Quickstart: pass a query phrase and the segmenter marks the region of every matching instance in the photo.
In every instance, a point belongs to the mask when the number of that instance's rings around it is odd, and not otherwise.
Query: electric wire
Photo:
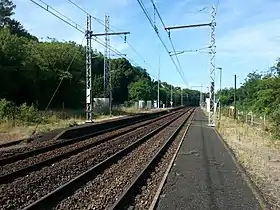
[[[80,25],[76,23],[72,20],[60,12],[49,5],[43,1],[41,0],[37,0],[40,2],[46,6],[46,7],[43,6],[34,0],[29,0],[41,8],[45,10],[59,19],[77,30],[85,35],[86,30]],[[47,106],[45,107],[44,112],[46,112],[47,111],[62,83],[65,77],[63,75],[58,85],[57,86],[50,99],[48,102]],[[67,68],[65,72],[68,72],[78,53],[78,51],[76,51],[72,58],[72,59]],[[122,55],[119,51],[113,48],[109,45],[108,48],[113,52],[119,55]],[[100,45],[105,46],[104,42],[103,42],[97,37],[95,37],[95,41],[100,44]],[[30,137],[32,137],[36,132],[38,128],[39,124],[40,123],[37,123]],[[86,36],[84,36],[82,41],[81,44],[82,46]],[[126,58],[126,59],[131,60],[130,58]],[[54,11],[55,12],[50,11],[50,9]]]
[[[56,10],[52,7],[43,1],[41,0],[37,0],[39,1],[45,5],[46,7],[43,6],[38,3],[34,0],[29,0],[32,2],[48,12],[64,22],[77,30],[82,33],[85,34],[86,30],[80,25],[76,23],[72,20],[64,15],[60,12]],[[121,52],[114,48],[110,45],[108,45],[108,48],[113,52],[117,54],[121,57],[125,58],[130,61],[132,62],[134,61],[130,58],[126,56],[123,56]],[[105,43],[100,39],[97,37],[95,37],[95,41],[104,47],[105,47]],[[51,11],[50,10],[50,9],[54,10],[56,13],[60,14],[58,15]],[[63,16],[65,19],[64,19],[61,17],[59,15]],[[68,20],[65,20],[66,18]]]
[[[150,24],[156,33],[160,41],[164,47],[166,51],[171,59],[177,71],[180,75],[186,85],[187,85],[187,83],[182,73],[178,67],[172,56],[171,57],[168,49],[168,48],[161,37],[156,26],[154,25],[152,20],[145,6],[142,1],[143,0],[137,0],[137,1],[142,9]]]
[[[59,15],[64,16],[63,17],[65,16],[50,6],[46,3],[40,0],[37,0],[46,5],[46,8],[38,3],[34,0],[29,0],[32,2],[43,9],[47,11],[51,14],[53,15],[62,21],[74,28],[82,33],[85,33],[85,31],[83,31],[79,28],[77,26],[81,27],[81,26],[75,23],[70,19],[66,17],[65,17],[68,21],[67,21],[59,16]],[[55,14],[55,13],[49,10],[49,8],[50,8],[59,14],[60,15]],[[75,24],[76,25],[71,24],[70,21],[71,22]],[[69,20],[70,22],[68,22]]]
[[[160,21],[162,24],[165,30],[166,26],[156,6],[153,0],[150,0],[160,20]],[[176,60],[180,69],[181,72],[184,76],[184,72],[181,65],[178,57],[177,54],[174,54],[176,58]],[[167,29],[166,32],[168,36],[170,43],[174,52],[176,51],[175,48],[174,44],[168,32],[167,33]]]
[[[73,28],[82,33],[85,34],[86,30],[84,27],[78,24],[71,19],[66,16],[57,10],[52,7],[48,4],[41,0],[37,0],[40,2],[46,6],[44,6],[33,0],[29,0],[41,8],[45,10]],[[127,56],[123,56],[123,54],[116,49],[114,48],[110,45],[108,45],[108,47],[111,51],[115,53],[121,57],[126,59],[136,66],[141,66],[134,61],[134,60]],[[94,41],[95,41],[101,45],[101,46],[105,47],[105,42],[97,37],[94,37]],[[84,10],[72,1],[69,0],[69,2],[74,3],[74,5],[80,9],[87,14],[89,14]],[[91,16],[94,19],[98,21],[103,25],[105,24],[99,19]],[[153,69],[154,68],[145,61],[143,62],[145,63]],[[149,72],[152,77],[156,78],[156,76],[152,73]],[[131,44],[131,46],[134,50],[136,52],[140,55],[132,46]]]
[[[220,0],[217,0],[216,6],[216,10],[215,15],[217,15],[218,8],[219,6]]]
[[[91,14],[84,9],[73,1],[72,0],[68,0],[68,2],[69,2],[86,14],[89,15],[96,21],[100,24],[104,26],[105,26],[105,25],[104,21],[91,15]],[[131,48],[133,52],[137,54],[140,59],[148,66],[155,71],[154,67],[151,66],[140,54],[129,42],[130,41],[126,41],[127,45]],[[113,32],[114,33],[116,32],[110,28],[112,27],[116,29],[119,30],[121,30],[116,27],[112,25],[110,25],[109,31]],[[123,35],[117,35],[120,37],[123,39],[124,39]]]

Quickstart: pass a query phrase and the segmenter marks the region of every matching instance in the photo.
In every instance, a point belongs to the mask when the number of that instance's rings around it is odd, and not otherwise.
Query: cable
[[[177,65],[172,56],[170,56],[169,51],[166,45],[163,41],[160,35],[156,26],[154,25],[152,20],[147,10],[142,1],[143,0],[137,0],[137,1],[142,9],[145,15],[149,21],[150,24],[156,33],[160,41],[164,47],[166,51],[171,59],[177,71],[178,72],[185,83],[187,86],[187,83],[185,79],[180,70],[179,70]]]
[[[77,30],[83,33],[85,33],[85,31],[82,31],[82,30],[78,28],[78,26],[82,28],[81,26],[73,21],[69,18],[64,15],[56,10],[52,7],[50,6],[46,3],[41,0],[37,0],[46,5],[46,8],[35,1],[33,0],[29,0],[32,2],[43,9],[47,11],[64,22],[69,25],[76,29]],[[53,10],[59,14],[60,15],[67,19],[68,21],[67,21],[60,17],[56,14],[53,12],[49,10],[49,8]],[[73,24],[69,23],[68,20],[69,21],[73,23]],[[76,25],[73,25],[74,23]]]
[[[39,1],[46,6],[43,6],[34,0],[29,0],[41,8],[45,10],[59,19],[77,30],[82,33],[85,34],[86,30],[81,26],[66,16],[60,12],[56,10],[52,7],[43,1],[41,0],[37,0]],[[135,63],[138,67],[139,65],[130,58],[127,56],[123,56],[121,52],[109,45],[108,47],[111,51],[124,58],[128,60],[132,63]],[[97,37],[95,37],[95,41],[101,45],[101,46],[105,47],[105,43]],[[74,4],[86,13],[89,14],[81,8],[78,5]],[[54,12],[50,11],[50,9],[54,11],[60,15],[55,14]],[[101,21],[99,19],[95,18],[94,19]],[[70,1],[73,3],[75,2]],[[61,15],[62,17],[58,16]],[[65,19],[61,18],[64,17]],[[145,62],[147,63],[146,60]]]
[[[207,7],[205,7],[195,12],[188,12],[192,14],[197,14],[204,11],[205,10],[209,8]]]
[[[165,30],[166,26],[156,6],[153,0],[150,0],[154,8],[154,9],[156,12]],[[184,77],[184,73],[178,57],[176,54],[175,54],[177,62],[179,66],[180,70]],[[166,32],[168,36],[170,42],[173,50],[174,52],[176,51],[172,40],[171,39],[171,38],[168,32],[167,33],[167,29]]]
[[[46,112],[54,98],[64,79],[65,78],[63,75],[57,87],[53,93],[47,105],[44,110],[44,112]],[[73,62],[77,55],[79,51],[77,50],[73,56],[72,59],[69,64],[65,72],[68,72],[70,68],[71,67]],[[39,122],[37,122],[37,123],[34,130],[33,131],[30,137],[35,134],[39,125]],[[80,45],[82,45],[85,39],[85,36],[84,36]]]
[[[147,62],[136,50],[127,40],[126,42],[131,49],[140,57],[138,58],[141,58],[145,64],[154,70],[154,68],[149,64]],[[72,0],[68,0],[68,2],[69,2],[79,9],[83,12],[88,15],[90,15],[90,13],[88,12],[80,6],[73,1]],[[91,16],[92,18],[100,24],[104,26],[105,26],[105,25],[104,21],[98,18]],[[109,26],[112,27],[118,30],[120,30],[120,29],[112,25]],[[116,32],[110,28],[109,27],[109,31],[110,31],[114,33]],[[121,35],[117,35],[120,37],[123,39],[125,38]]]
[[[200,51],[202,50],[211,48],[211,46],[207,46],[209,47],[205,47],[194,50],[189,50],[177,51],[173,54],[175,55],[176,53],[177,55],[182,54],[186,52],[194,52],[205,53],[209,53],[209,51],[207,52]]]
[[[220,0],[217,0],[216,9],[215,15],[217,15],[218,8],[219,6]]]
[[[154,8],[154,9],[156,12],[164,28],[166,28],[166,26],[156,6],[153,0],[150,0]],[[170,36],[169,35],[167,31],[166,31],[170,42],[173,50],[174,52],[176,51],[173,43]],[[175,54],[177,62],[182,73],[184,76],[184,73],[179,60],[177,55]]]
[[[83,27],[76,23],[72,20],[64,15],[60,12],[56,10],[49,5],[43,1],[41,0],[37,0],[39,1],[45,5],[47,6],[45,7],[43,6],[38,3],[34,0],[29,0],[34,3],[51,14],[58,18],[64,22],[77,30],[82,33],[85,34],[85,30],[86,31]],[[122,53],[121,53],[110,45],[108,47],[109,49],[117,54],[119,54],[123,58]],[[105,47],[105,43],[101,40],[99,38],[95,37],[95,41],[101,45]],[[50,9],[51,9],[57,12],[59,15],[56,14],[49,10]],[[64,16],[62,17],[66,18],[64,19],[58,15]],[[79,25],[79,29],[78,27]],[[126,56],[125,58],[127,58]],[[131,58],[130,60],[132,60]],[[66,19],[68,20],[65,20]],[[71,22],[73,23],[70,23]]]

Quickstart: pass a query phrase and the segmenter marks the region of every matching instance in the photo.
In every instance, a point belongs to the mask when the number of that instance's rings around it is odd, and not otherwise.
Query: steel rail
[[[56,149],[72,144],[77,143],[84,140],[113,131],[132,125],[143,122],[149,120],[153,119],[151,118],[147,118],[149,119],[144,119],[136,120],[135,122],[131,123],[126,123],[122,125],[118,125],[108,129],[100,130],[96,132],[89,134],[70,139],[62,142],[58,142],[54,144],[45,146],[46,147],[39,148],[29,151],[10,156],[0,159],[0,166],[1,166],[21,160],[27,158],[43,153]],[[179,110],[160,117],[156,117],[155,119],[159,119],[168,115],[170,115],[181,111]]]
[[[165,183],[166,183],[167,178],[170,171],[177,156],[183,142],[186,137],[188,131],[191,124],[192,123],[189,123],[188,126],[185,131],[180,141],[172,158],[169,164],[161,181],[159,185],[156,193],[152,201],[152,202],[149,207],[149,210],[154,210],[158,201],[163,188]],[[190,120],[190,122],[193,120],[194,116],[194,114],[193,114]]]
[[[94,166],[73,179],[59,187],[53,191],[36,201],[23,209],[24,210],[50,209],[54,206],[60,201],[74,193],[77,189],[84,185],[89,181],[95,178],[99,174],[103,172],[104,170],[112,165],[145,142],[152,137],[185,114],[185,112],[179,114],[176,118],[169,121],[140,138],[123,149],[112,155],[103,161],[99,163]]]
[[[29,138],[25,138],[27,139],[21,139],[14,141],[2,144],[0,144],[0,148],[10,147],[11,146],[19,144],[23,142],[28,142],[33,139]]]
[[[129,129],[121,132],[101,139],[80,147],[74,150],[60,154],[56,156],[51,157],[47,159],[33,164],[20,169],[10,173],[0,176],[0,184],[8,183],[12,182],[15,178],[21,177],[33,171],[37,171],[46,166],[48,166],[54,163],[70,157],[89,149],[99,145],[103,143],[122,136],[127,135],[131,132],[135,130],[137,128],[131,128]],[[139,127],[138,128],[144,127],[145,126],[149,124],[177,114],[179,112],[174,112],[176,113],[171,113],[160,117],[158,118],[147,120],[148,122],[145,123]]]
[[[142,186],[146,179],[145,179],[155,167],[160,160],[164,155],[183,127],[190,118],[191,117],[193,112],[194,112],[194,108],[189,114],[187,118],[181,123],[173,133],[164,143],[153,156],[138,175],[133,179],[131,183],[116,200],[114,204],[108,209],[113,210],[120,209],[124,209],[128,208],[128,205],[132,203],[133,198],[137,195],[137,191],[139,188],[139,186]]]

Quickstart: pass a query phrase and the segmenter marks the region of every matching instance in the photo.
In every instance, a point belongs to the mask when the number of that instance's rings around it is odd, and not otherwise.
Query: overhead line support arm
[[[129,32],[119,32],[115,33],[101,33],[91,34],[91,36],[96,36],[94,37],[109,35],[126,35],[131,33]]]
[[[208,23],[204,24],[200,24],[186,25],[178,26],[166,27],[165,30],[179,29],[186,28],[201,27],[207,26],[211,26],[212,23]]]

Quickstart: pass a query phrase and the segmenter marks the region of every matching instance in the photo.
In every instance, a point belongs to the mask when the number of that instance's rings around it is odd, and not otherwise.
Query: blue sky
[[[237,74],[238,84],[243,81],[247,74],[256,69],[262,71],[266,70],[275,63],[277,58],[280,54],[280,14],[280,0],[256,0],[252,1],[240,0],[220,0],[217,17],[216,42],[217,49],[216,60],[216,67],[223,67],[223,87],[229,87],[233,85],[233,75]],[[110,24],[115,27],[113,31],[127,31],[131,33],[127,38],[128,42],[134,47],[141,56],[140,58],[120,37],[111,38],[111,45],[134,60],[136,64],[146,68],[153,78],[157,76],[159,54],[161,58],[161,80],[178,86],[187,87],[176,70],[171,60],[161,44],[136,0],[72,0],[96,17],[103,20],[106,12],[110,17]],[[83,35],[36,5],[29,0],[13,0],[17,6],[15,16],[25,27],[28,31],[40,38],[53,37],[59,40],[71,40],[81,43]],[[156,0],[155,2],[164,21],[167,26],[188,24],[207,23],[211,21],[211,7],[218,0]],[[187,82],[188,87],[202,85],[207,86],[209,82],[209,55],[205,53],[185,53],[178,56]],[[209,27],[178,30],[170,32],[176,50],[195,50],[210,45],[210,31]],[[81,25],[85,26],[86,15],[66,0],[43,0],[47,3]],[[171,50],[167,35],[161,26],[157,18],[156,23],[165,42]],[[93,28],[95,33],[103,32],[105,27],[93,20]],[[153,8],[150,0],[143,1],[153,18]],[[93,47],[103,52],[103,47],[94,42]],[[195,14],[195,12],[207,7],[203,12]],[[216,80],[218,86],[218,74]]]

